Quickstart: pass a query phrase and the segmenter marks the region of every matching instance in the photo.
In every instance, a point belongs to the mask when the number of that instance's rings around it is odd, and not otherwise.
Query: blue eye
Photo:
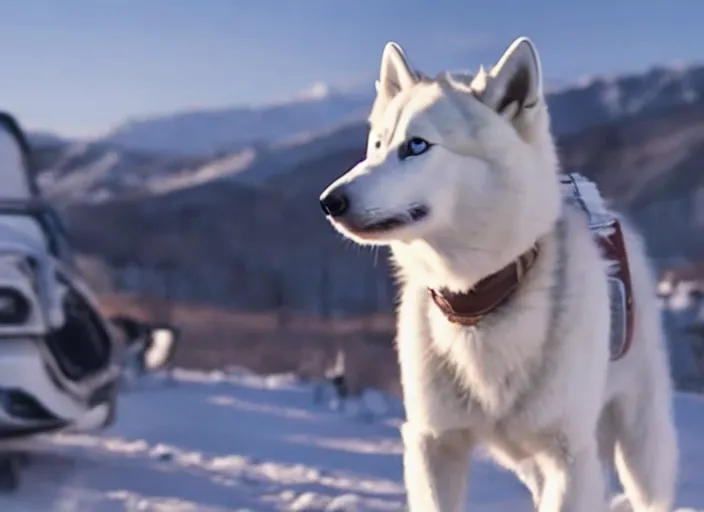
[[[432,144],[421,138],[417,137],[413,137],[404,142],[399,146],[398,151],[399,158],[402,160],[410,156],[416,156],[424,153],[432,147]]]

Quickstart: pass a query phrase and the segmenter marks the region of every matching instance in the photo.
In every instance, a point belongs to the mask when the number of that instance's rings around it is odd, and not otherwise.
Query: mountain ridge
[[[374,89],[372,81],[367,85],[341,88],[318,82],[289,98],[253,105],[244,104],[218,108],[191,109],[167,114],[140,116],[118,124],[101,137],[81,142],[112,143],[129,150],[184,156],[212,157],[216,153],[239,151],[245,146],[271,143],[306,132],[326,131],[340,125],[364,121],[373,100]],[[693,63],[684,65],[658,65],[639,72],[629,72],[618,75],[595,75],[547,89],[547,95],[553,114],[555,131],[561,134],[576,131],[584,127],[631,113],[659,108],[668,108],[676,104],[695,100],[704,94],[704,64]],[[44,134],[59,139],[55,134]]]

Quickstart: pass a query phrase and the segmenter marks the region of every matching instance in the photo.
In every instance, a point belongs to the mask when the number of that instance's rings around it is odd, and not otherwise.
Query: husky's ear
[[[526,37],[520,37],[514,41],[504,53],[500,59],[488,73],[482,69],[473,82],[473,88],[482,102],[510,120],[522,113],[535,107],[542,99],[542,74],[540,60],[536,49],[532,42]]]
[[[380,77],[376,84],[377,94],[388,101],[398,94],[401,90],[411,85],[417,81],[418,77],[412,70],[402,49],[397,43],[390,42],[385,45],[382,57],[380,73]]]

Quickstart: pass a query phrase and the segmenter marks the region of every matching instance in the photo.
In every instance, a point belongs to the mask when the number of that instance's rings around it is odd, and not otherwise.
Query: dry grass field
[[[338,349],[344,349],[348,378],[353,392],[372,387],[399,393],[397,364],[393,341],[395,327],[393,315],[324,320],[319,318],[272,313],[262,314],[245,313],[203,305],[173,303],[144,296],[131,295],[102,294],[99,300],[106,315],[127,314],[149,322],[169,322],[179,326],[183,332],[175,358],[177,365],[196,369],[218,369],[236,365],[263,373],[294,372],[304,378],[319,378],[333,362]]]

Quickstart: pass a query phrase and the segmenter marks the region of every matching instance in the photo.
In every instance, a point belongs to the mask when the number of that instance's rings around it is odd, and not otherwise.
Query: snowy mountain
[[[221,372],[205,373],[178,370],[171,386],[158,378],[143,382],[120,398],[117,424],[102,435],[52,435],[35,448],[18,494],[0,497],[0,509],[6,512],[50,511],[79,512],[105,512],[123,510],[225,512],[373,512],[406,510],[401,461],[402,448],[398,430],[402,417],[398,400],[371,390],[349,404],[348,412],[335,412],[324,404],[313,404],[314,388],[287,375],[260,377],[244,372],[230,374]],[[704,512],[704,444],[700,441],[704,425],[704,401],[700,396],[679,394],[675,401],[681,457],[677,504],[679,512]],[[510,512],[531,509],[529,496],[516,479],[477,453],[469,482],[467,509],[488,512]]]
[[[601,76],[585,78],[572,85],[554,90],[548,97],[553,129],[559,135],[574,133],[589,127],[596,126],[628,117],[658,113],[680,106],[693,104],[704,98],[704,66],[700,65],[684,66],[655,67],[643,73],[612,76]]]
[[[29,144],[35,147],[49,146],[66,144],[72,141],[69,139],[50,132],[40,131],[35,131],[33,132],[28,132],[27,135]]]
[[[37,163],[45,190],[57,201],[100,201],[125,195],[156,194],[199,185],[211,180],[229,179],[241,183],[258,186],[302,162],[323,154],[362,146],[366,137],[365,118],[372,98],[368,90],[339,92],[320,84],[293,100],[259,107],[247,107],[186,113],[131,122],[119,127],[105,138],[91,141],[65,141],[49,134],[32,134],[31,141],[37,152]],[[553,90],[548,96],[554,133],[563,136],[606,123],[664,112],[673,108],[694,105],[704,96],[704,67],[692,66],[675,68],[655,68],[641,74],[585,79],[574,85]]]
[[[116,127],[101,142],[120,145],[130,150],[193,156],[208,156],[214,153],[236,151],[245,146],[276,141],[304,133],[331,129],[341,124],[365,120],[373,98],[373,87],[371,83],[355,90],[340,91],[323,84],[317,84],[291,100],[260,106],[245,106],[214,110],[204,110],[133,120]],[[591,77],[569,86],[553,89],[548,98],[553,118],[553,126],[557,133],[568,133],[628,115],[654,111],[692,102],[704,96],[704,66],[674,67],[656,67],[646,72],[612,77]]]
[[[261,106],[246,106],[217,110],[203,110],[130,121],[114,129],[101,142],[119,145],[131,150],[180,155],[211,155],[215,153],[235,151],[245,146],[284,140],[299,134],[324,130],[353,121],[362,121],[367,114],[372,99],[373,83],[360,91],[338,91],[322,84],[318,84],[289,101]]]

